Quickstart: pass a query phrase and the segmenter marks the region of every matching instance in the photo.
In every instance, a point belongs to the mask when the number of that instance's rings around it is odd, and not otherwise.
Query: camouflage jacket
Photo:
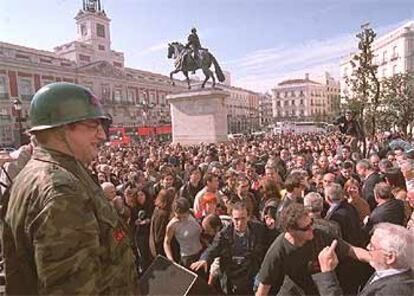
[[[105,198],[99,185],[94,182],[86,168],[71,157],[56,151],[38,147],[34,151],[32,158],[13,182],[9,206],[6,214],[4,235],[6,268],[6,293],[11,294],[41,294],[90,295],[101,294],[124,295],[138,294],[138,281],[132,252],[126,231],[122,226],[115,210]]]

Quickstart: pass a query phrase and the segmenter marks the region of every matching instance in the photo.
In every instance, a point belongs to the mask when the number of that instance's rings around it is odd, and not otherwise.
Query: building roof
[[[280,86],[284,85],[297,84],[310,83],[315,84],[319,84],[321,83],[317,82],[307,79],[291,79],[283,81],[278,84]]]

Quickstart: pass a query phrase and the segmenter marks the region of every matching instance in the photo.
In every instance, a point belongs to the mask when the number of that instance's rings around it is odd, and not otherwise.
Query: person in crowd
[[[414,273],[413,269],[414,247],[414,236],[407,230],[401,226],[389,223],[381,223],[376,225],[368,247],[369,253],[369,263],[376,271],[367,282],[358,295],[394,295],[409,296],[413,295],[414,287]],[[335,240],[331,245],[326,247],[319,253],[318,260],[322,271],[311,276],[317,286],[320,295],[327,296],[340,296],[344,294],[339,284],[334,271],[338,264],[337,251],[338,244]]]
[[[98,99],[88,89],[76,84],[59,82],[47,85],[38,90],[32,99],[30,111],[31,125],[30,133],[35,136],[39,146],[34,148],[32,157],[14,180],[3,226],[3,248],[6,267],[6,293],[10,295],[65,294],[71,295],[78,294],[90,295],[99,294],[139,295],[138,278],[126,230],[123,226],[115,210],[104,196],[103,190],[93,177],[88,167],[99,154],[98,144],[106,140],[104,127],[110,120],[104,111]]]
[[[220,265],[222,289],[224,293],[231,295],[253,295],[253,288],[254,280],[264,256],[266,244],[265,231],[264,225],[250,220],[247,206],[242,202],[236,202],[231,209],[232,223],[221,230],[215,237],[213,242],[202,254],[199,260],[191,265],[192,270],[198,270],[204,268],[206,271],[208,266],[216,257],[220,257]]]
[[[341,227],[337,222],[333,220],[327,220],[322,218],[322,213],[324,209],[324,199],[319,193],[315,192],[311,192],[306,194],[304,198],[304,205],[305,209],[309,211],[309,215],[313,220],[313,225],[314,229],[319,229],[329,234],[333,237],[338,238],[342,238]]]
[[[263,211],[266,206],[271,205],[277,208],[281,200],[281,191],[279,186],[278,183],[273,180],[274,179],[263,178],[261,181],[261,199],[259,203],[259,210],[262,215]]]
[[[279,291],[284,295],[290,295],[299,289],[303,295],[317,295],[317,288],[313,282],[311,276],[313,274],[319,272],[318,255],[323,248],[330,245],[334,239],[328,234],[317,229],[313,229],[313,220],[309,216],[308,212],[303,205],[296,203],[292,203],[283,212],[281,219],[281,223],[283,231],[277,238],[270,247],[262,263],[258,276],[259,285],[256,294],[258,296],[268,295],[270,290],[276,295]],[[360,260],[367,262],[369,258],[368,252],[363,249],[351,246],[338,238],[338,255],[341,262],[348,256]],[[294,285],[285,287],[281,290],[284,280],[286,274],[293,281]]]
[[[207,191],[201,199],[200,204],[200,212],[196,212],[195,215],[196,218],[201,220],[206,216],[210,214],[215,214],[219,215],[223,213],[218,209],[217,205],[217,201],[216,194]]]
[[[137,191],[134,198],[130,201],[128,197],[130,193],[130,188],[126,184],[125,195],[126,199],[131,212],[131,217],[129,223],[131,231],[133,232],[135,245],[139,254],[139,261],[138,263],[142,273],[150,266],[151,260],[151,256],[149,247],[149,243],[150,229],[151,219],[154,209],[154,202],[144,190],[139,190],[137,186]],[[133,182],[130,186],[136,186]]]
[[[202,229],[200,225],[192,215],[190,211],[190,204],[188,200],[184,198],[179,198],[174,202],[173,209],[174,216],[167,225],[164,241],[164,251],[168,259],[175,262],[172,249],[172,240],[174,236],[179,244],[180,252],[180,264],[185,267],[189,268],[191,264],[198,260],[202,247],[200,238]]]
[[[248,208],[248,211],[250,215],[254,218],[258,219],[259,217],[259,210],[258,203],[254,196],[249,190],[249,183],[245,175],[240,175],[237,180],[236,193],[237,194],[233,197],[236,199],[230,201],[231,205],[239,201],[241,201],[245,203]]]
[[[195,197],[196,195],[203,187],[201,180],[201,172],[199,168],[197,167],[192,167],[190,171],[189,178],[189,180],[180,188],[178,196],[186,198],[190,203],[192,206],[194,203]]]
[[[414,160],[408,159],[409,160],[402,161],[401,164],[400,169],[401,167],[401,171],[405,179],[406,185],[406,189],[409,190],[414,189]]]
[[[166,228],[170,219],[172,215],[172,205],[176,195],[176,190],[172,187],[166,189],[162,189],[159,193],[154,203],[155,207],[153,214],[151,218],[150,228],[149,243],[151,255],[155,258],[158,255],[165,255],[164,249],[163,245],[165,236]]]
[[[404,210],[404,205],[402,201],[397,199],[393,196],[391,186],[384,182],[382,182],[375,185],[374,190],[374,194],[377,206],[372,212],[369,217],[365,220],[364,231],[369,234],[375,225],[382,222],[387,222],[402,225],[404,224],[405,217]]]
[[[175,176],[171,171],[167,170],[166,172],[162,174],[161,180],[157,183],[155,184],[153,190],[154,196],[157,196],[161,189],[167,189],[171,187],[174,187],[175,177]]]
[[[339,184],[343,187],[344,187],[345,183],[352,178],[357,180],[360,181],[360,179],[358,175],[354,173],[354,165],[352,161],[348,160],[343,162],[342,163],[340,167],[340,174],[336,177],[335,182]]]
[[[339,184],[333,183],[325,188],[325,201],[330,206],[324,218],[329,221],[333,221],[337,222],[341,229],[342,237],[345,241],[355,246],[361,246],[363,242],[361,227],[359,221],[359,216],[356,208],[345,200],[343,190]]]
[[[302,182],[302,178],[297,175],[289,175],[286,179],[284,183],[285,189],[286,189],[286,193],[281,202],[278,208],[278,215],[280,215],[284,209],[288,207],[290,204],[295,203],[301,203],[302,201],[302,193],[304,189],[304,186]]]
[[[374,188],[376,184],[382,181],[381,176],[377,173],[368,160],[364,159],[358,162],[356,166],[356,173],[360,176],[363,183],[362,189],[361,193],[363,198],[367,201],[370,207],[371,211],[375,208],[377,204],[375,200],[374,193]]]
[[[222,193],[218,190],[219,188],[219,178],[215,175],[211,173],[207,173],[204,177],[204,181],[205,185],[203,189],[199,191],[195,197],[193,208],[193,209],[195,213],[200,212],[200,202],[205,193],[208,192],[215,194],[218,202],[222,207],[223,201]]]
[[[414,209],[414,190],[411,190],[407,192],[407,200],[412,208]],[[410,218],[407,223],[407,229],[411,230],[414,236],[414,211],[413,211],[410,217]]]
[[[277,206],[270,204],[263,209],[263,221],[265,225],[267,230],[266,233],[267,238],[266,247],[267,245],[266,250],[268,249],[273,242],[280,234],[280,232],[277,226],[278,226],[277,221]]]
[[[376,153],[371,153],[369,157],[369,161],[373,169],[378,173],[380,172],[379,165],[381,159],[380,158],[378,154]]]
[[[392,193],[395,198],[402,201],[404,204],[404,224],[405,226],[410,217],[412,212],[412,209],[407,200],[407,192],[405,180],[400,168],[393,167],[386,170],[384,174],[384,180],[387,184],[391,186]]]
[[[354,206],[358,213],[360,225],[362,225],[365,218],[370,215],[371,211],[369,205],[366,200],[362,198],[360,190],[360,183],[355,179],[351,178],[351,179],[347,181],[344,185],[344,190],[345,198],[348,202],[349,203]]]

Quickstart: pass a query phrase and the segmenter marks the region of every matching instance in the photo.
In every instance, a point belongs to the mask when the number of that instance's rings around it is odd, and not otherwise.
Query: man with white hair
[[[371,277],[358,295],[388,295],[411,296],[414,294],[414,273],[413,269],[414,263],[414,237],[408,230],[401,226],[389,223],[379,223],[375,228],[368,247],[370,255],[370,265],[375,269],[375,273]],[[343,294],[336,277],[334,270],[338,264],[338,260],[335,252],[336,244],[335,240],[330,246],[324,248],[319,254],[319,262],[322,272],[313,275],[312,277],[319,290],[320,295],[328,296],[326,295],[338,296]]]
[[[411,190],[414,189],[414,160],[410,159],[408,159],[401,162],[401,171],[405,179],[406,183],[407,190]]]
[[[315,229],[319,229],[330,234],[331,236],[336,237],[342,237],[341,229],[338,223],[332,220],[330,221],[322,218],[323,204],[323,197],[319,193],[315,192],[309,192],[304,198],[304,205],[305,209],[309,210],[309,215],[313,220],[313,225]]]

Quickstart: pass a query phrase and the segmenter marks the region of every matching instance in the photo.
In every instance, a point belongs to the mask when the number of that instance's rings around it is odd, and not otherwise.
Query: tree
[[[376,118],[380,104],[380,83],[377,77],[377,65],[374,64],[373,59],[374,57],[372,47],[376,34],[368,24],[361,26],[362,31],[355,36],[359,39],[358,46],[358,52],[354,55],[350,62],[353,70],[351,76],[346,79],[346,83],[351,91],[346,99],[345,107],[353,112],[360,121],[360,125],[365,135],[368,131],[369,134],[374,135],[377,127]],[[364,138],[364,154],[366,150],[366,142]]]
[[[389,78],[384,78],[381,83],[382,88],[381,97],[382,95],[381,110],[381,121],[386,125],[392,123],[400,128],[402,131],[407,132],[407,128],[414,120],[414,77],[413,73],[405,73],[403,74],[396,74]],[[410,129],[410,135],[411,133],[411,127]]]

